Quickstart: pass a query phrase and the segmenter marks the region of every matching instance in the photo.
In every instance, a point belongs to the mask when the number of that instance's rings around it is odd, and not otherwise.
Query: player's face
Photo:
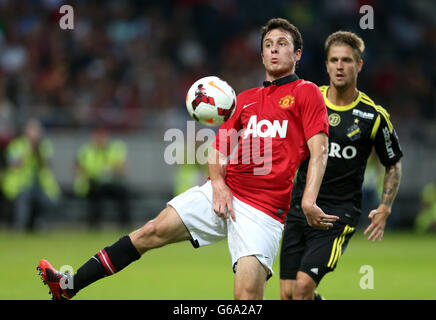
[[[353,50],[350,46],[346,45],[333,45],[329,50],[327,59],[326,64],[327,71],[329,75],[331,84],[339,89],[346,89],[352,85],[356,86],[357,78],[358,74],[362,68],[363,62],[361,59],[359,62],[353,54]]]
[[[273,29],[265,35],[262,45],[262,61],[265,67],[268,81],[271,81],[293,73],[295,69],[296,62],[300,61],[301,55],[301,48],[294,52],[293,40],[290,33],[281,29]]]

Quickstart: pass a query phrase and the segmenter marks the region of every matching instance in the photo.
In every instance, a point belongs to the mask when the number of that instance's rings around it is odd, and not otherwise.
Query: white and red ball
[[[208,76],[198,80],[189,88],[186,98],[186,105],[188,112],[192,118],[204,125],[209,126],[219,126],[231,117],[236,107],[236,94],[232,87],[226,82],[215,76]]]

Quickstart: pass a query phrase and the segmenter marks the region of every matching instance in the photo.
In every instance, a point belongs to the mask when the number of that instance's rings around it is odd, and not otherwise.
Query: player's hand
[[[314,228],[323,230],[327,230],[332,227],[333,227],[333,222],[337,221],[339,218],[338,216],[328,215],[323,212],[316,204],[314,204],[307,206],[302,206],[304,212],[306,216],[307,221],[309,225],[310,226]]]
[[[212,199],[213,197],[213,209],[218,216],[225,219],[229,219],[229,214],[233,221],[235,221],[235,215],[233,209],[233,196],[230,189],[224,181],[218,180],[220,181],[212,181],[213,194]]]
[[[368,227],[364,232],[364,235],[370,234],[367,239],[374,242],[377,240],[381,241],[383,237],[384,231],[386,225],[387,219],[390,213],[390,209],[385,205],[381,205],[376,209],[372,210],[368,216],[371,221],[371,223]]]

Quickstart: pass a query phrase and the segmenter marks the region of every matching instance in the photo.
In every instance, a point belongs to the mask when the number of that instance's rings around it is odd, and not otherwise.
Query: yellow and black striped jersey
[[[374,146],[382,165],[387,166],[395,164],[403,155],[397,134],[391,122],[389,113],[382,107],[376,104],[364,93],[359,91],[357,99],[349,105],[343,106],[333,105],[327,98],[328,86],[319,87],[322,93],[327,107],[329,118],[329,155],[326,169],[317,202],[326,214],[338,215],[345,223],[353,225],[357,223],[361,210],[362,187],[367,160]],[[305,187],[307,170],[309,159],[306,159],[300,166],[296,182],[293,189],[291,205],[300,205],[303,192]]]

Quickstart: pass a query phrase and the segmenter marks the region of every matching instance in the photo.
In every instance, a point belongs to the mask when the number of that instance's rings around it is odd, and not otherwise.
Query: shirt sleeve
[[[386,167],[387,166],[392,165],[399,161],[403,155],[398,136],[389,118],[389,114],[383,109],[383,112],[379,112],[374,126],[376,131],[374,142],[374,146],[381,163]]]
[[[302,90],[297,97],[299,106],[301,111],[302,121],[304,133],[306,141],[318,133],[323,132],[329,135],[329,130],[328,115],[327,110],[324,99],[318,87],[314,84],[310,82],[307,82]]]
[[[217,133],[214,141],[212,145],[216,150],[220,151],[223,155],[228,156],[230,155],[233,149],[237,146],[238,142],[238,138],[239,132],[242,128],[240,118],[242,107],[239,101],[240,96],[238,94],[237,99],[237,102],[235,111],[231,117],[221,125]]]

